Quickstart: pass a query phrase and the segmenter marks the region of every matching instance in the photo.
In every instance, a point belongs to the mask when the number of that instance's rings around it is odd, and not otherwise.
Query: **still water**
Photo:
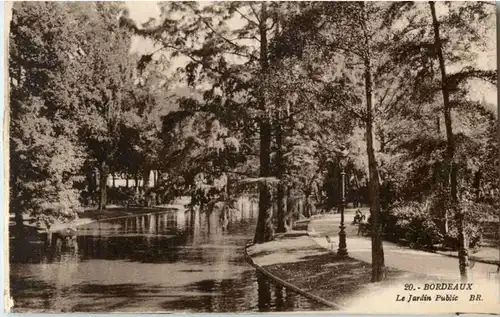
[[[218,212],[181,211],[177,210],[92,223],[78,228],[77,235],[72,238],[63,238],[53,235],[50,242],[36,241],[21,245],[11,244],[11,263],[10,282],[15,311],[114,312],[254,312],[322,310],[326,308],[274,283],[247,264],[244,255],[244,245],[252,240],[257,214],[253,204],[241,204],[239,209],[225,214]]]

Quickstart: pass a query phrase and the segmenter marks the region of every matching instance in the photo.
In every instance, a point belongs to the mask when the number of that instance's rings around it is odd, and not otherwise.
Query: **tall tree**
[[[302,26],[295,24],[291,27],[291,39],[285,40],[301,47],[310,47],[323,52],[323,61],[338,66],[330,69],[334,72],[328,84],[321,77],[312,77],[318,84],[329,85],[333,87],[348,87],[351,91],[339,105],[352,119],[364,125],[365,131],[369,175],[370,209],[372,228],[372,281],[379,281],[383,278],[384,266],[384,257],[382,243],[382,225],[380,215],[380,182],[373,138],[374,114],[375,113],[373,95],[377,80],[373,78],[373,74],[378,74],[379,65],[374,61],[383,61],[379,45],[381,37],[379,31],[380,17],[383,7],[379,4],[357,2],[355,3],[329,3],[313,4],[309,10],[304,10],[297,20]],[[364,91],[358,90],[360,80],[363,84]],[[361,109],[361,99],[365,106],[365,110]],[[298,49],[299,55],[303,50]],[[302,35],[297,30],[301,31]]]
[[[280,210],[280,185],[292,188],[301,193],[306,202],[305,215],[309,216],[314,208],[314,197],[318,204],[321,199],[313,193],[318,193],[317,186],[323,178],[329,162],[335,160],[335,150],[341,142],[345,140],[353,126],[353,121],[342,119],[343,115],[349,115],[342,110],[337,108],[337,104],[345,101],[349,97],[341,89],[316,81],[310,77],[333,78],[331,68],[325,68],[315,50],[305,50],[300,57],[288,56],[289,49],[284,49],[287,44],[278,39],[273,45],[273,50],[277,56],[273,58],[271,78],[268,83],[269,95],[275,106],[275,115],[273,121],[276,133],[276,151],[274,168],[280,181],[277,190],[277,226],[281,226],[287,213]],[[286,51],[281,54],[280,50]]]
[[[85,23],[87,28],[86,38],[85,57],[82,61],[86,71],[81,73],[79,78],[82,92],[80,96],[85,107],[85,113],[82,118],[81,135],[86,140],[91,160],[96,164],[99,171],[99,209],[105,209],[107,201],[107,181],[110,170],[110,165],[116,155],[120,123],[122,119],[125,93],[130,89],[133,82],[133,71],[135,67],[134,59],[129,55],[131,39],[131,33],[128,29],[119,27],[119,18],[124,6],[118,3],[93,3],[89,6],[92,12],[88,15]]]
[[[261,113],[259,134],[260,138],[260,177],[264,179],[272,175],[270,163],[271,147],[271,136],[272,130],[269,114],[266,108],[267,104],[265,87],[260,84],[258,96],[258,106]],[[271,191],[268,182],[264,181],[259,184],[259,211],[255,236],[254,243],[261,243],[272,240],[274,234],[274,230],[272,222],[272,202]],[[266,3],[262,1],[261,6],[260,15],[258,18],[259,23],[258,28],[258,33],[260,37],[260,65],[262,82],[264,82],[269,69],[268,42],[268,22],[269,16]]]
[[[187,57],[189,61],[184,69],[187,82],[205,91],[203,103],[191,102],[188,110],[215,114],[222,124],[239,136],[242,144],[248,144],[244,151],[253,151],[258,146],[257,154],[259,158],[259,178],[251,178],[259,184],[259,214],[254,242],[260,243],[270,240],[273,236],[271,184],[273,173],[271,165],[272,138],[273,134],[271,104],[266,95],[265,83],[268,79],[269,59],[269,40],[274,36],[271,30],[276,26],[272,23],[276,18],[274,11],[279,8],[279,3],[269,3],[219,2],[202,6],[196,3],[164,3],[162,21],[155,27],[138,28],[127,18],[122,19],[122,23],[131,27],[138,34],[154,38],[174,57],[181,55]],[[235,18],[241,23],[233,23]],[[255,143],[255,133],[259,141]],[[192,108],[196,104],[198,108]]]
[[[80,105],[74,95],[71,94],[77,81],[76,74],[82,70],[77,58],[81,53],[79,41],[84,34],[73,18],[79,15],[77,5],[58,3],[15,3],[13,7],[9,38],[10,122],[10,208],[16,214],[17,227],[22,228],[23,214],[30,214],[36,221],[44,223],[48,228],[54,220],[64,221],[75,217],[80,207],[78,192],[73,185],[81,180],[77,174],[83,163],[83,149],[79,144],[77,134],[78,124],[76,124]]]
[[[464,231],[465,223],[465,210],[458,207],[458,198],[457,169],[454,162],[455,150],[455,137],[452,126],[452,105],[450,101],[450,89],[452,84],[448,76],[444,57],[442,40],[440,32],[440,23],[437,17],[435,3],[431,0],[429,3],[432,19],[432,23],[434,34],[434,43],[438,60],[441,77],[441,90],[443,97],[443,109],[446,133],[447,141],[446,159],[450,177],[450,196],[453,210],[455,214],[458,229],[459,249],[459,266],[460,274],[463,280],[467,280],[468,252],[468,248],[466,239],[466,235]],[[477,13],[481,14],[484,9],[480,7],[473,7],[472,14]],[[466,6],[459,9],[464,11],[468,9]]]
[[[448,81],[446,67],[443,54],[442,41],[440,34],[440,25],[436,14],[435,3],[431,0],[429,3],[432,17],[432,22],[434,33],[434,43],[439,63],[439,67],[441,76],[441,89],[443,97],[443,110],[447,141],[446,158],[449,172],[450,186],[450,192],[452,207],[456,216],[459,238],[459,268],[462,279],[467,280],[467,255],[464,231],[464,214],[459,210],[457,205],[458,201],[457,190],[457,172],[453,161],[455,153],[455,144],[452,125],[451,106],[449,92],[447,85]]]
[[[373,140],[373,95],[372,64],[373,58],[371,46],[371,39],[373,34],[370,34],[368,23],[372,17],[366,7],[364,2],[361,2],[362,26],[362,32],[364,43],[364,50],[363,59],[364,67],[366,114],[366,139],[368,159],[369,177],[370,209],[372,224],[372,281],[380,281],[384,275],[384,256],[382,242],[382,223],[380,213],[380,183],[377,162],[375,158],[375,152]]]
[[[450,3],[437,5],[432,1],[425,5],[410,2],[391,5],[386,17],[390,24],[395,25],[394,21],[408,21],[402,29],[396,31],[395,51],[397,51],[396,58],[400,63],[410,63],[414,65],[413,77],[421,79],[416,82],[414,95],[418,103],[423,104],[442,103],[441,111],[444,118],[446,145],[444,164],[447,176],[444,181],[448,193],[446,199],[449,203],[448,208],[453,215],[458,230],[459,250],[459,270],[462,278],[467,280],[468,252],[467,238],[465,232],[466,209],[462,205],[461,192],[467,189],[459,184],[466,174],[457,155],[458,142],[462,142],[454,130],[457,126],[454,117],[458,108],[470,108],[471,103],[467,100],[470,80],[474,78],[481,79],[494,83],[496,79],[496,71],[486,70],[476,64],[478,53],[484,49],[486,39],[491,26],[494,10],[489,3]],[[440,71],[436,77],[434,68]],[[444,218],[448,223],[447,211]],[[439,93],[443,99],[436,99]],[[437,120],[439,133],[439,120]]]

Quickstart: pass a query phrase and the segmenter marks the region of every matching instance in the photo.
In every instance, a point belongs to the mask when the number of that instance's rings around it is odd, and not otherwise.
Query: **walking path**
[[[460,278],[457,258],[440,254],[417,250],[399,246],[393,243],[383,241],[385,262],[386,266],[396,268],[404,271],[413,273],[452,279],[456,279]],[[338,236],[340,221],[340,214],[315,216],[310,220],[308,228],[309,234],[317,244],[325,248],[337,250],[338,246]],[[362,237],[357,235],[358,229],[358,225],[352,225],[352,220],[355,213],[346,213],[345,221],[347,238],[347,247],[350,257],[364,262],[371,263],[371,241],[369,237]],[[470,281],[477,280],[490,279],[497,270],[497,265],[490,264],[471,261],[471,268],[469,272],[469,277]],[[326,239],[326,234],[334,241],[333,245],[328,243]]]

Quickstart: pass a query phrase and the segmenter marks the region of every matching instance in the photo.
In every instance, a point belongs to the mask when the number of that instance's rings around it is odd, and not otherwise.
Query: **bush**
[[[401,204],[382,214],[384,239],[395,243],[407,242],[410,246],[420,248],[433,248],[438,244],[457,251],[459,245],[457,225],[453,215],[450,216],[448,225],[449,229],[447,234],[444,233],[444,214],[440,208],[436,209],[436,204],[431,199],[424,202],[413,202]],[[459,204],[465,214],[465,234],[468,240],[468,248],[477,250],[481,244],[483,233],[482,225],[494,211],[491,206],[469,202]]]
[[[393,221],[389,223],[385,226],[384,231],[386,234],[391,231],[393,232],[388,235],[392,235],[393,239],[402,240],[406,240],[411,246],[427,248],[433,248],[433,245],[438,244],[443,242],[443,237],[435,221],[433,221],[428,204],[424,203],[411,203],[394,208],[391,214]],[[394,225],[392,228],[387,225]]]

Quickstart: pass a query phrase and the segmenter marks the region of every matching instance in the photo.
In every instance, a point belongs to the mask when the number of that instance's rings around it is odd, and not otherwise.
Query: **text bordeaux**
[[[425,284],[424,285],[424,290],[472,290],[472,283],[427,283]]]

